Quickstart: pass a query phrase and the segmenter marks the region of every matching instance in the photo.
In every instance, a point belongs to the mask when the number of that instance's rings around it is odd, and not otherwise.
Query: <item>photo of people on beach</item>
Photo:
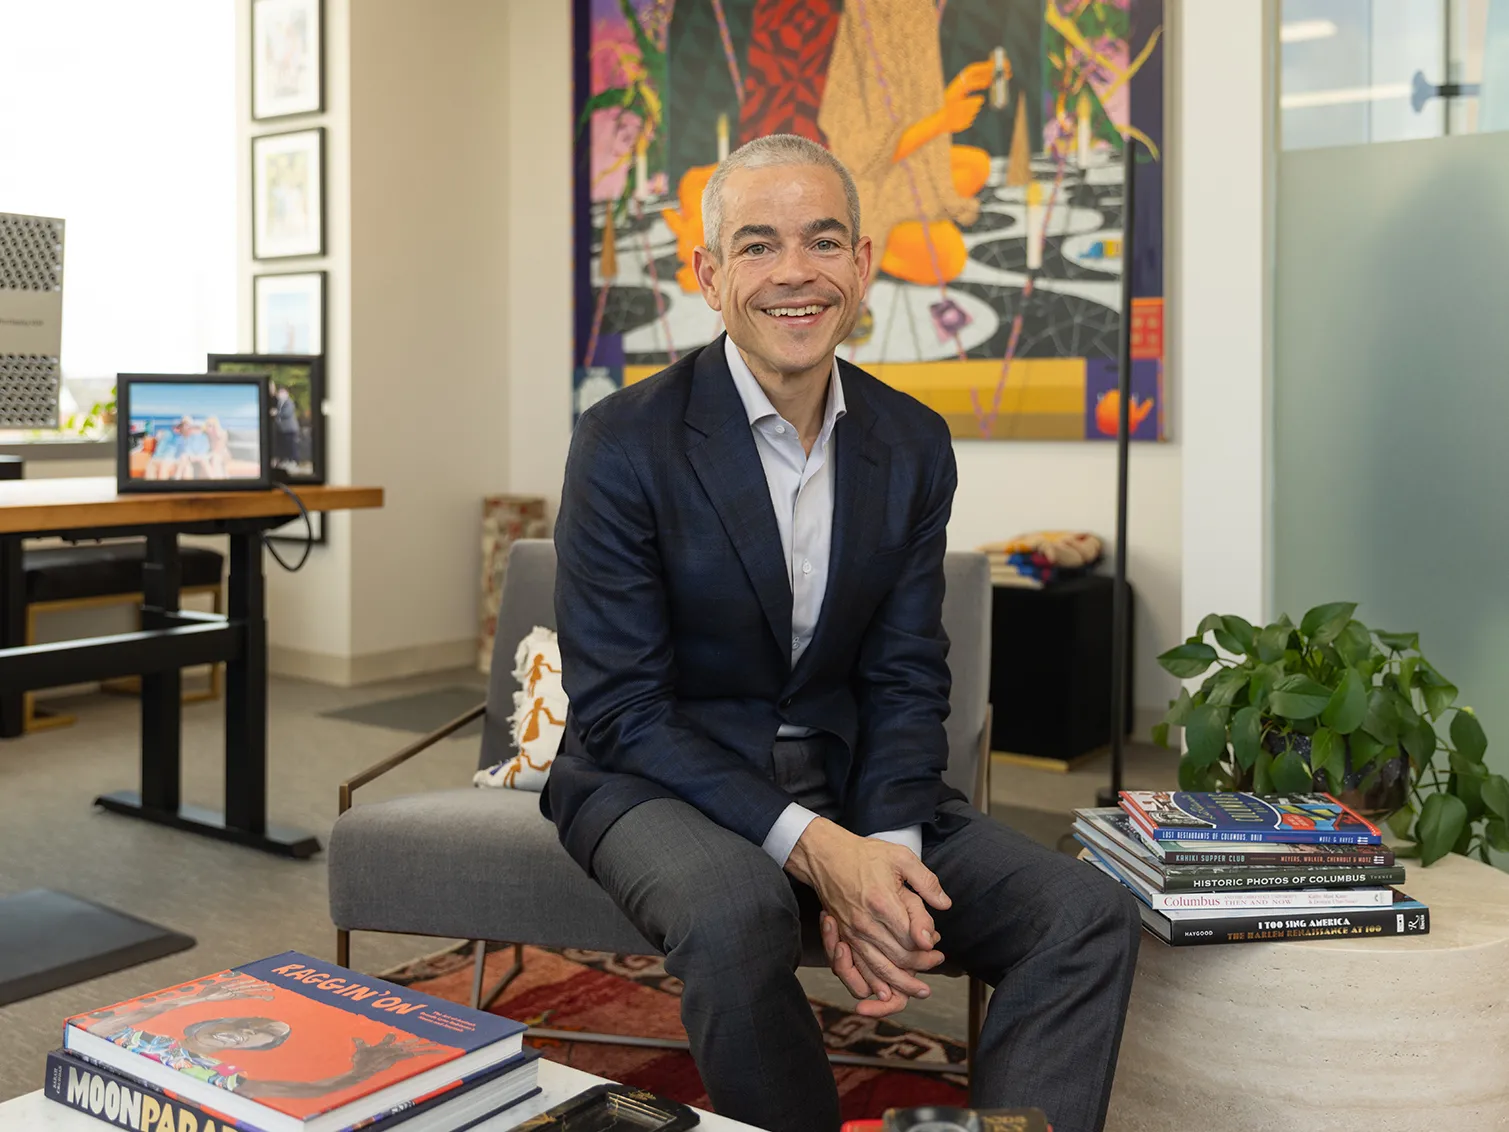
[[[255,383],[227,383],[135,382],[130,386],[127,425],[129,430],[128,465],[130,479],[146,481],[259,481],[263,475],[259,396]]]

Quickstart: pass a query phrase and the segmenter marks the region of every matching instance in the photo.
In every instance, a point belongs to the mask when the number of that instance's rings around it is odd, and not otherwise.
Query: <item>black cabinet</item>
[[[996,585],[993,591],[990,697],[993,709],[992,750],[1067,764],[1109,744],[1111,735],[1113,578],[1101,575],[1090,575],[1037,589]],[[1126,725],[1131,727],[1133,641],[1129,631],[1127,647]]]

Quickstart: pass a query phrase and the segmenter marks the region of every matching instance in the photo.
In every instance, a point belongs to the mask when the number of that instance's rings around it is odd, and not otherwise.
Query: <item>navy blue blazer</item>
[[[783,720],[836,735],[827,771],[845,826],[860,835],[930,821],[940,800],[961,795],[943,784],[950,677],[942,620],[944,537],[957,479],[948,426],[938,414],[844,361],[839,364],[847,411],[834,427],[834,521],[828,585],[813,639],[793,669],[790,660],[792,593],[766,479],[720,338],[661,372],[602,400],[581,416],[574,431],[557,522],[556,620],[570,713],[541,804],[571,855],[587,870],[600,837],[627,809],[654,797],[681,797],[720,824],[759,845],[791,799],[772,781],[771,750]]]

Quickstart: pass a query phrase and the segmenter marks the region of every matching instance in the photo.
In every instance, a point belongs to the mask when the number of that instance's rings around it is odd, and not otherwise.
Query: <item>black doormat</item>
[[[68,894],[42,888],[0,898],[0,1007],[18,1001],[192,948],[196,941],[188,936]]]
[[[320,713],[321,717],[422,734],[428,734],[483,702],[486,697],[486,689],[479,686],[458,686],[441,687],[421,692]],[[481,721],[475,721],[454,734],[460,736],[480,734]]]

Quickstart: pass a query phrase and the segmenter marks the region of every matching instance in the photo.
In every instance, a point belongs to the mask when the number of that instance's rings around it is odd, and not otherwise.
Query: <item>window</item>
[[[92,404],[108,398],[117,372],[203,372],[206,354],[236,342],[236,113],[235,6],[233,0],[0,0],[0,31],[8,47],[0,73],[0,211],[62,217],[66,222],[62,355],[63,419],[74,413],[74,435]],[[0,433],[0,440],[46,439],[57,433]]]

